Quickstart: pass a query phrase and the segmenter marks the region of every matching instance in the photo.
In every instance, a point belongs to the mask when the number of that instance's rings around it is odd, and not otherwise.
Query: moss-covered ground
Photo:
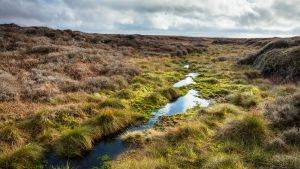
[[[253,76],[248,76],[255,73],[250,67],[244,66],[236,66],[236,58],[248,50],[243,47],[220,45],[218,46],[212,46],[205,52],[188,56],[187,60],[191,65],[192,70],[200,74],[196,79],[196,83],[188,87],[197,89],[204,98],[212,99],[212,104],[206,109],[198,107],[188,111],[186,114],[163,118],[153,129],[146,132],[139,132],[127,133],[123,138],[132,148],[132,150],[122,155],[116,160],[110,162],[108,167],[115,168],[195,168],[225,169],[264,168],[297,169],[300,165],[300,149],[297,138],[300,138],[299,125],[299,101],[295,101],[299,96],[299,86],[292,84],[275,84],[257,75]],[[293,97],[284,103],[276,101],[282,97]],[[278,127],[274,124],[281,124],[284,122],[290,124],[288,129],[287,125]],[[217,61],[219,56],[224,56],[227,58],[221,61]],[[268,118],[268,114],[273,114],[274,118]],[[283,112],[287,113],[283,115],[279,113]],[[285,107],[282,111],[281,107]]]
[[[129,126],[146,121],[150,116],[151,112],[181,95],[191,88],[198,90],[201,97],[212,100],[212,104],[206,109],[198,107],[190,110],[185,114],[164,118],[152,129],[143,133],[129,133],[123,138],[133,149],[121,155],[117,160],[107,162],[105,167],[118,168],[214,168],[222,169],[233,168],[296,168],[300,166],[300,148],[296,141],[284,139],[292,134],[297,135],[297,130],[286,134],[286,137],[281,134],[283,130],[273,126],[271,121],[265,117],[267,103],[271,103],[279,97],[288,96],[298,92],[299,86],[292,84],[279,85],[271,82],[259,76],[248,76],[255,73],[249,66],[236,66],[236,59],[249,49],[243,46],[219,45],[210,45],[205,52],[191,54],[182,58],[174,57],[133,57],[128,59],[128,63],[140,68],[142,73],[131,80],[127,86],[121,89],[107,89],[88,94],[83,92],[70,93],[52,97],[49,102],[44,103],[30,117],[19,120],[8,120],[0,125],[0,168],[43,168],[43,156],[47,150],[52,150],[59,155],[69,157],[80,156],[91,149],[95,141],[124,129]],[[172,88],[173,84],[183,78],[189,72],[196,72],[200,75],[194,79],[196,83],[179,89]],[[225,60],[219,61],[216,57],[225,56]],[[183,68],[184,64],[190,64],[190,69]]]

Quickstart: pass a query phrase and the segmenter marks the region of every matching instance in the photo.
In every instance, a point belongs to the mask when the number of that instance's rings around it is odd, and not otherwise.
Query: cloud
[[[55,28],[67,28],[90,32],[109,33],[130,33],[153,34],[169,34],[195,36],[225,36],[240,37],[263,36],[281,36],[300,35],[300,0],[263,0],[265,1],[257,0],[153,0],[149,1],[139,0],[40,0],[0,0],[0,23],[8,23],[12,22],[23,25],[29,26],[34,25],[49,26]]]

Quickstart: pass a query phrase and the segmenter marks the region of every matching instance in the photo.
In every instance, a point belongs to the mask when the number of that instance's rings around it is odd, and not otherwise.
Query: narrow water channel
[[[120,137],[124,133],[120,133],[116,135],[116,136],[104,139],[97,143],[95,145],[92,150],[83,156],[84,157],[70,159],[66,158],[62,158],[58,156],[53,153],[48,153],[46,156],[47,163],[46,168],[58,167],[59,166],[64,166],[68,163],[71,168],[82,169],[87,169],[102,166],[100,158],[104,155],[108,155],[111,159],[115,159],[119,155],[127,150],[127,148],[125,144]],[[209,101],[198,97],[198,90],[190,89],[185,96],[179,97],[176,101],[167,104],[158,110],[152,113],[152,117],[148,121],[147,123],[136,127],[131,127],[123,132],[146,130],[150,128],[158,121],[160,117],[165,116],[170,116],[186,112],[189,109],[199,105],[203,107],[207,107],[209,105]],[[189,73],[186,77],[192,79],[199,75],[196,73]],[[174,84],[174,87],[180,87],[191,84],[180,81],[177,83],[182,82],[179,86]]]

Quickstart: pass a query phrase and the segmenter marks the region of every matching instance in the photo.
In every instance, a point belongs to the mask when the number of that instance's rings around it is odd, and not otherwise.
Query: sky
[[[14,23],[23,26],[46,26],[57,29],[69,29],[87,32],[100,33],[127,34],[147,34],[172,35],[218,37],[283,37],[300,35],[300,0],[0,0],[0,23]]]

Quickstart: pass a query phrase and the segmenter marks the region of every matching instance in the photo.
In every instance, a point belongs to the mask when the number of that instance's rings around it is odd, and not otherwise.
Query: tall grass
[[[43,155],[44,149],[40,146],[36,144],[28,144],[26,145],[16,149],[9,153],[0,156],[0,166],[4,169],[17,169],[36,168],[41,168],[42,166],[41,159]]]
[[[266,127],[265,123],[261,117],[257,116],[247,116],[240,120],[235,120],[228,123],[223,127],[220,131],[218,135],[219,139],[223,140],[232,141],[240,144],[244,146],[251,146],[262,145],[265,141],[268,135],[267,127]]]
[[[80,129],[76,129],[64,132],[60,137],[54,144],[54,149],[57,154],[63,156],[71,157],[80,156],[86,151],[91,149],[92,147],[92,138],[89,134],[87,129],[85,128],[78,128]]]

